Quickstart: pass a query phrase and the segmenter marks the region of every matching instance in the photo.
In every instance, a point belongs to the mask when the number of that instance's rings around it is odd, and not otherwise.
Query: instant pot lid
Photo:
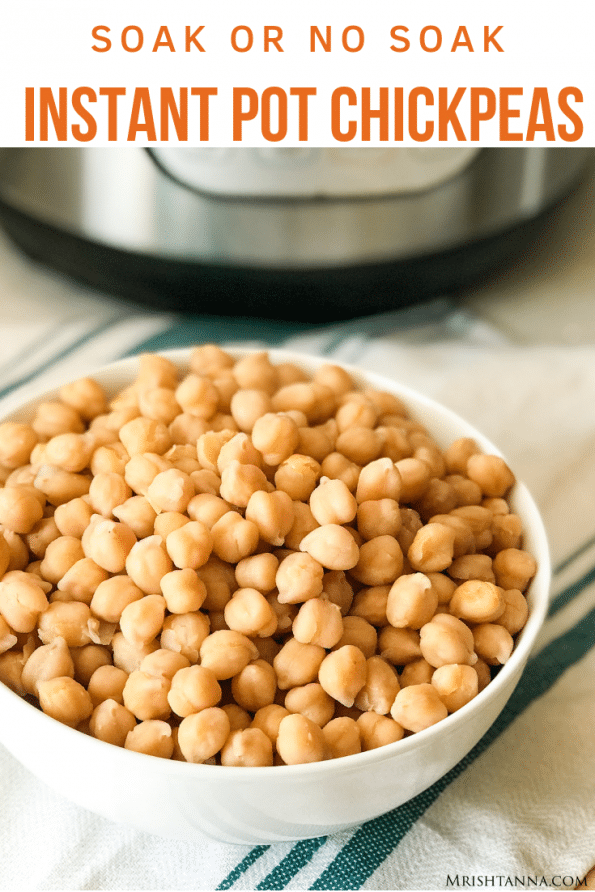
[[[198,188],[197,179],[180,181],[181,165],[174,172],[170,153],[166,171],[163,158],[139,148],[60,148],[0,149],[0,211],[6,231],[27,253],[82,281],[144,304],[196,312],[254,315],[321,321],[381,311],[463,287],[520,252],[539,229],[544,212],[569,190],[593,153],[590,149],[539,148],[473,149],[454,175],[445,174],[445,154],[440,176],[434,169],[427,188],[370,195],[371,172],[359,178],[359,197],[281,198],[210,194]],[[351,163],[368,164],[376,158],[379,176],[400,149],[363,149]],[[221,174],[215,169],[210,179],[221,187]],[[182,154],[201,150],[168,149]],[[239,165],[242,155],[227,160]],[[185,166],[193,159],[182,156]]]

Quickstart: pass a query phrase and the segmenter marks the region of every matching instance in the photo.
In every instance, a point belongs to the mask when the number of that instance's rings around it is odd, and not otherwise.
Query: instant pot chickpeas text
[[[535,559],[523,548],[523,526],[507,500],[515,478],[501,457],[482,454],[475,441],[464,437],[442,449],[395,395],[358,387],[345,369],[328,364],[309,375],[292,363],[273,364],[265,351],[236,360],[216,345],[196,346],[183,373],[165,356],[143,354],[133,384],[111,397],[90,377],[63,387],[56,399],[39,404],[30,423],[4,422],[0,433],[0,680],[53,718],[111,744],[165,758],[240,767],[294,764],[342,757],[391,743],[431,726],[470,702],[508,659],[529,614],[525,593],[537,569]]]

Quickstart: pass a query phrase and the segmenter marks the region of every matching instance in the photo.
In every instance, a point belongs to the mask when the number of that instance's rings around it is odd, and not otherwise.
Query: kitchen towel
[[[3,310],[0,368],[0,412],[64,378],[77,376],[124,354],[212,341],[225,345],[280,346],[353,363],[403,382],[439,400],[467,418],[499,446],[535,496],[546,523],[555,567],[549,616],[523,676],[505,710],[472,752],[440,781],[407,804],[356,829],[324,838],[266,846],[230,846],[197,835],[196,844],[164,840],[106,821],[70,803],[40,783],[0,746],[0,890],[406,889],[575,887],[595,863],[595,582],[595,347],[517,346],[446,299],[421,307],[322,327],[260,320],[183,317],[140,310],[73,289],[74,300],[56,299],[25,312]]]

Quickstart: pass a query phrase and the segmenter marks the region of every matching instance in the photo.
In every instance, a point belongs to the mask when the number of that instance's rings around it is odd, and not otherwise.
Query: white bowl
[[[545,531],[538,510],[524,484],[516,482],[510,502],[524,524],[524,546],[538,561],[538,570],[527,593],[531,612],[510,659],[485,689],[466,706],[430,728],[378,749],[326,762],[301,765],[252,768],[212,766],[171,761],[132,752],[89,737],[54,720],[0,684],[0,740],[17,759],[43,781],[69,799],[105,817],[163,837],[196,840],[199,831],[223,842],[255,844],[311,838],[349,828],[378,816],[408,801],[442,777],[471,750],[498,717],[518,682],[546,613],[550,579],[550,563]],[[396,394],[405,401],[415,418],[424,423],[442,446],[461,436],[473,437],[484,451],[500,455],[499,450],[467,422],[435,402],[391,380],[346,366],[357,382]],[[129,384],[137,364],[133,357],[91,373],[111,392]],[[292,361],[312,372],[327,360],[271,349],[273,362]],[[26,420],[35,404],[56,394],[48,391],[9,416],[15,420]],[[183,366],[190,351],[178,350],[164,354]],[[232,351],[238,358],[250,351]]]

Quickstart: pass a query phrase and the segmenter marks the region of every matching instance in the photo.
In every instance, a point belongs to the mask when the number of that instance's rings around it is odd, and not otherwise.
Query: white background
[[[25,87],[69,88],[123,86],[128,90],[120,105],[118,143],[126,144],[133,88],[149,87],[157,111],[160,87],[215,86],[219,94],[211,100],[210,146],[232,146],[232,87],[250,86],[260,92],[267,87],[315,86],[318,94],[310,100],[308,143],[320,146],[338,145],[330,129],[330,97],[336,86],[351,86],[359,96],[361,87],[388,88],[403,87],[406,96],[413,87],[448,88],[450,98],[458,86],[468,88],[458,116],[468,136],[467,99],[470,87],[524,87],[524,97],[513,101],[522,114],[510,129],[524,131],[533,88],[547,87],[556,125],[570,122],[556,109],[559,90],[570,85],[583,91],[583,103],[573,106],[584,122],[584,134],[577,144],[595,145],[593,102],[592,0],[566,0],[565,4],[519,0],[479,3],[474,0],[403,2],[339,0],[303,0],[298,4],[260,0],[224,0],[216,5],[178,0],[172,3],[107,0],[81,3],[77,0],[5,0],[0,35],[0,145],[13,146],[33,144],[25,141]],[[123,51],[119,38],[123,27],[137,24],[144,33],[144,47],[134,54]],[[420,30],[429,24],[442,29],[443,47],[435,53],[422,52],[418,40]],[[237,24],[253,28],[254,46],[250,52],[238,53],[231,48],[230,33]],[[359,53],[346,52],[341,46],[342,29],[356,25],[363,29],[366,43]],[[332,28],[332,53],[310,52],[310,28]],[[108,25],[114,47],[107,53],[94,53],[92,30],[95,25]],[[283,53],[263,51],[263,26],[281,26]],[[99,130],[90,145],[107,145],[106,101],[101,99],[93,107]],[[406,25],[412,48],[402,54],[390,51],[392,26]],[[258,118],[244,126],[242,146],[266,146]],[[194,29],[204,24],[199,39],[206,51],[184,52],[184,26]],[[296,99],[291,100],[287,138],[275,145],[298,146]],[[500,145],[497,117],[481,128],[480,145]],[[502,25],[497,38],[505,52],[483,51],[484,25],[491,31]],[[161,25],[167,25],[177,52],[164,48],[151,52]],[[459,25],[466,26],[475,51],[464,48],[450,52]],[[197,99],[192,102],[188,145],[199,145]],[[385,145],[372,127],[372,141],[364,144],[359,137],[344,145]],[[71,136],[70,124],[83,122],[71,112],[67,144],[82,145]],[[449,127],[447,145],[460,144]],[[420,145],[409,137],[405,127],[404,145]],[[423,145],[445,145],[435,136]],[[135,144],[146,144],[146,137],[140,135]],[[170,127],[171,144],[175,144],[175,131]],[[546,137],[538,135],[535,144],[543,143]],[[555,144],[566,145],[556,134]]]

